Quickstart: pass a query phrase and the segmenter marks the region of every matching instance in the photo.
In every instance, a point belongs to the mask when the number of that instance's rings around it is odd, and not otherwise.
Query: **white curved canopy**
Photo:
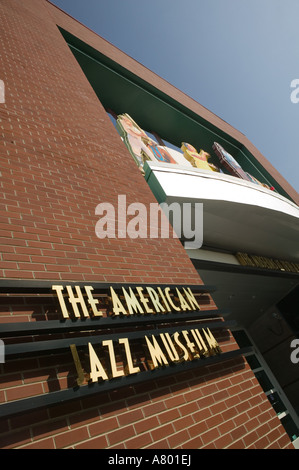
[[[165,163],[155,162],[146,162],[146,179],[151,189],[159,202],[165,202],[169,204],[173,202],[199,202],[203,203],[203,242],[204,246],[226,250],[233,252],[241,251],[258,255],[288,260],[299,261],[299,206],[275,192],[253,183],[220,173]]]

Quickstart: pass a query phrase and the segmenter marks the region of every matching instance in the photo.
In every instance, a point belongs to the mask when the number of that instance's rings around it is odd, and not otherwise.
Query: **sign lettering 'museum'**
[[[171,335],[167,332],[161,333],[157,336],[153,335],[145,335],[143,339],[143,344],[148,366],[151,370],[170,365],[173,363],[179,363],[216,355],[221,353],[221,349],[217,341],[209,329],[200,329],[195,328],[178,332],[178,331]],[[88,341],[88,352],[90,373],[86,373],[80,361],[77,350],[75,345],[71,345],[71,349],[76,368],[78,375],[77,384],[82,385],[90,382],[104,381],[141,372],[139,365],[134,364],[131,348],[128,338],[124,337],[119,339],[117,344],[111,339],[104,340],[96,347],[101,351],[97,353],[92,343]],[[123,361],[117,360],[117,353],[116,349],[120,347],[123,348],[124,356]]]

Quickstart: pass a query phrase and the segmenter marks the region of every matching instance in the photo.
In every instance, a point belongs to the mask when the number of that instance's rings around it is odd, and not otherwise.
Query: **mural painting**
[[[218,143],[214,141],[213,149],[220,161],[224,168],[233,176],[252,182],[256,184],[267,188],[268,189],[274,190],[274,188],[269,186],[266,184],[262,183],[250,174],[244,171],[238,162]]]
[[[219,169],[214,165],[208,163],[208,158],[210,158],[210,154],[201,149],[199,154],[197,151],[191,144],[184,142],[183,141],[181,148],[184,154],[184,156],[194,167],[211,171],[218,171],[219,173]]]
[[[169,163],[177,163],[175,161],[163,146],[159,146],[156,142],[147,135],[128,114],[123,114],[118,116],[117,121],[117,128],[132,156],[140,169],[143,169],[144,162],[148,160],[155,161],[156,160]]]
[[[215,142],[212,147],[219,160],[219,167],[209,162],[210,154],[200,148],[199,154],[194,146],[186,142],[182,142],[181,147],[182,153],[165,146],[159,144],[154,140],[126,113],[117,116],[116,125],[117,129],[140,170],[144,173],[143,165],[147,161],[156,161],[174,164],[222,173],[225,169],[230,175],[273,190],[274,188],[262,183],[250,174],[242,169],[241,165],[236,161],[234,157],[223,148],[219,143]]]

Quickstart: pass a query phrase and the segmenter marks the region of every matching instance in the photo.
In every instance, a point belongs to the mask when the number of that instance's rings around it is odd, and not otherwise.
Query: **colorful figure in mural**
[[[149,144],[148,147],[154,156],[156,160],[163,162],[165,162],[175,164],[177,163],[171,156],[170,154],[165,147],[157,145],[158,144],[153,145]]]
[[[211,171],[219,171],[217,167],[215,165],[211,164],[208,163],[208,158],[210,158],[210,155],[206,152],[201,149],[199,154],[197,151],[191,144],[184,142],[183,141],[181,148],[184,152],[184,156],[192,165],[194,167]]]
[[[175,161],[177,165],[180,165],[187,168],[192,168],[192,166],[190,162],[186,160],[186,159],[183,154],[183,153],[180,149],[166,146],[164,147],[171,156]]]
[[[139,167],[143,167],[144,162],[147,160],[153,160],[152,156],[148,149],[147,144],[151,141],[153,145],[155,143],[147,135],[128,114],[122,114],[117,117],[117,128],[120,134],[123,138],[126,145],[132,156]]]
[[[230,173],[232,175],[245,180],[252,182],[256,184],[264,187],[271,190],[275,190],[273,187],[261,182],[247,172],[245,172],[236,160],[226,151],[224,149],[221,145],[214,141],[213,149],[218,157],[221,163]]]
[[[157,161],[156,160],[169,163],[176,163],[176,162],[167,151],[164,147],[160,146],[146,134],[128,114],[123,114],[118,116],[117,121],[117,128],[123,138],[126,145],[137,164],[142,171],[144,163],[146,160]]]
[[[248,181],[252,181],[252,180],[249,176],[242,168],[239,164],[221,145],[216,142],[214,142],[213,149],[218,157],[220,161],[220,162],[228,171],[231,175]]]
[[[259,185],[267,188],[268,189],[273,190],[271,191],[275,190],[274,187],[273,187],[261,182],[254,177],[250,174],[247,171],[246,173],[252,182]]]

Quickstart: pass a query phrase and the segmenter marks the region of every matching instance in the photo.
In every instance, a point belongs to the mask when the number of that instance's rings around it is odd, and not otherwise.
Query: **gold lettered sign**
[[[171,335],[167,332],[160,333],[158,336],[154,335],[144,335],[143,340],[143,344],[148,366],[151,370],[170,365],[173,363],[180,363],[217,355],[221,353],[221,349],[216,339],[208,328],[196,329],[186,329],[180,332],[178,331]],[[101,349],[101,355],[97,353],[92,343],[88,341],[88,356],[90,373],[86,373],[79,358],[76,346],[71,344],[71,350],[78,376],[77,383],[81,385],[91,382],[105,381],[124,376],[140,373],[141,371],[140,367],[135,365],[132,355],[132,349],[128,338],[124,337],[119,339],[117,343],[111,339],[106,339],[99,344],[97,349]],[[121,365],[116,360],[115,346],[122,346],[124,349],[125,359]],[[101,358],[107,356],[107,352],[109,360],[109,367],[107,367],[107,361]]]
[[[221,311],[216,309],[209,295],[214,290],[213,286],[196,285],[190,286],[144,285],[112,284],[96,283],[91,285],[82,283],[50,284],[40,281],[31,282],[3,280],[0,284],[0,290],[10,298],[14,294],[19,295],[24,293],[40,300],[43,296],[55,298],[61,316],[60,320],[48,318],[42,321],[3,323],[1,327],[1,334],[5,337],[14,339],[6,348],[5,355],[10,361],[14,356],[19,360],[24,353],[28,357],[48,353],[52,356],[59,354],[57,361],[61,361],[61,351],[66,351],[73,360],[73,367],[77,373],[74,384],[67,388],[44,394],[0,404],[0,417],[8,417],[71,400],[155,380],[160,378],[229,360],[249,351],[238,349],[222,351],[212,331],[228,331],[232,323],[223,320]],[[24,337],[20,342],[15,342],[15,338]],[[35,340],[26,341],[29,336]],[[211,310],[206,306],[211,303]],[[204,304],[204,310],[199,309]]]
[[[175,293],[171,295],[171,288],[167,287],[163,289],[160,287],[139,287],[131,288],[121,287],[122,295],[116,293],[113,287],[110,287],[110,295],[108,298],[112,303],[112,308],[110,313],[117,316],[124,315],[140,315],[161,313],[193,311],[200,310],[197,300],[189,287],[175,288]],[[56,293],[61,308],[62,316],[69,319],[73,315],[78,318],[82,317],[99,317],[103,316],[103,312],[99,308],[99,300],[93,297],[94,287],[85,285],[82,289],[80,286],[71,286],[53,285],[52,288]]]
[[[165,316],[165,324],[162,330],[150,330],[153,334],[140,332],[138,346],[142,345],[143,354],[148,370],[167,367],[175,363],[182,363],[221,354],[221,348],[209,328],[200,328],[198,323],[187,327],[173,327],[173,314],[180,316],[179,321],[184,321],[184,312],[200,312],[200,306],[196,297],[191,288],[187,286],[180,287],[142,286],[127,287],[122,286],[117,288],[110,286],[105,299],[98,299],[93,286],[52,285],[52,290],[56,293],[61,310],[62,318],[67,319],[75,318],[83,320],[89,317],[94,318],[98,317],[100,323],[102,317],[114,317],[116,327],[120,317],[147,316],[151,319],[153,315]],[[136,362],[134,351],[136,341],[131,343],[130,338],[125,335],[116,339],[105,335],[104,339],[96,344],[87,340],[83,366],[75,344],[70,345],[72,355],[78,376],[76,384],[81,385],[91,382],[106,381],[121,377],[141,373],[141,368]],[[166,316],[172,314],[170,323]],[[195,314],[194,320],[198,320]]]
[[[242,266],[248,266],[261,268],[265,269],[276,270],[286,272],[299,273],[299,263],[277,259],[260,256],[239,252],[235,255]]]

